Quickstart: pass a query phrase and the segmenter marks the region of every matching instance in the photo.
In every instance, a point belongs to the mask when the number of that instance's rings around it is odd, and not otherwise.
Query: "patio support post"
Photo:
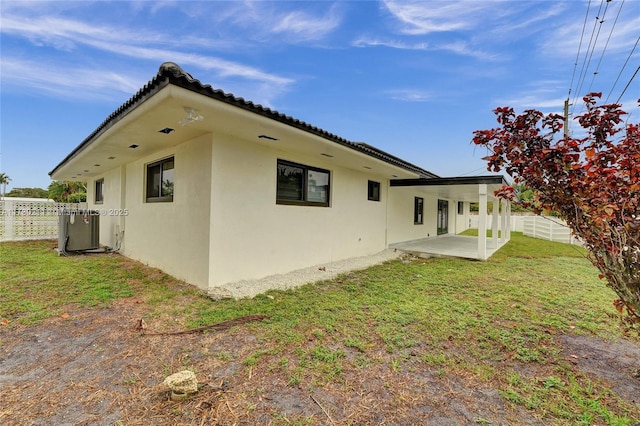
[[[501,236],[500,241],[504,244],[507,240],[507,228],[508,224],[507,219],[508,201],[500,199],[501,213]]]
[[[507,201],[507,224],[506,241],[509,241],[511,236],[511,202],[509,201]]]
[[[487,184],[479,184],[479,211],[478,234],[478,258],[481,260],[487,260],[486,232],[487,210]]]
[[[492,248],[497,249],[498,247],[499,222],[500,200],[496,197],[492,199],[493,208],[492,215]]]

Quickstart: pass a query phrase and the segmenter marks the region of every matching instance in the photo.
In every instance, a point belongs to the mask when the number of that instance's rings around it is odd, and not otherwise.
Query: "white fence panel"
[[[580,244],[580,240],[574,236],[566,223],[560,219],[554,217],[538,216],[525,216],[523,219],[523,234],[531,237],[570,244]]]
[[[564,221],[555,217],[528,215],[512,215],[510,219],[511,231],[520,232],[528,236],[553,241],[571,244],[581,244],[580,240],[572,235],[571,231]],[[478,229],[479,215],[470,215],[470,227]],[[486,229],[491,229],[492,223],[492,216],[488,215],[486,219]]]
[[[510,226],[512,232],[523,232],[524,220],[524,216],[518,216],[512,215],[510,219]],[[470,228],[477,229],[479,224],[479,215],[472,214],[470,217]],[[486,229],[492,229],[492,215],[486,215]],[[499,228],[501,229],[501,225]]]
[[[14,200],[6,197],[0,201],[0,241],[12,241],[31,240],[54,239],[58,239],[59,215],[62,210],[72,210],[87,209],[86,203],[58,203],[46,200],[38,201]]]

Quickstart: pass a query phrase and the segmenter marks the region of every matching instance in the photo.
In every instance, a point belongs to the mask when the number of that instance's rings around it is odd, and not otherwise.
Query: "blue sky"
[[[39,2],[2,0],[1,5],[0,170],[10,175],[12,187],[47,187],[51,181],[47,173],[114,111],[155,75],[161,63],[172,60],[201,82],[302,120],[355,142],[366,142],[442,176],[487,175],[483,152],[470,144],[474,130],[495,127],[494,108],[509,105],[520,111],[530,108],[561,113],[565,98],[570,97],[573,116],[582,110],[581,96],[590,91],[601,91],[610,103],[620,99],[632,122],[640,121],[636,99],[640,98],[640,73],[632,78],[640,63],[640,0],[505,1],[275,1],[271,2],[165,1],[57,1]]]

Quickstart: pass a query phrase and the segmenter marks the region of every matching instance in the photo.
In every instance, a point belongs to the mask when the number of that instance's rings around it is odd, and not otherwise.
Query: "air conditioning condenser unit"
[[[75,252],[99,249],[99,215],[97,211],[85,210],[63,210],[59,217],[59,226],[58,247],[59,253]]]

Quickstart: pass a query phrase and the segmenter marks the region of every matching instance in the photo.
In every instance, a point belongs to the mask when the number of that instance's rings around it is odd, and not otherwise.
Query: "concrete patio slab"
[[[437,237],[421,239],[392,244],[391,243],[390,247],[401,251],[422,257],[454,257],[481,260],[478,251],[478,238],[476,237],[453,235],[446,235]],[[487,241],[487,259],[497,251],[507,242],[498,240],[497,248],[490,238]]]

